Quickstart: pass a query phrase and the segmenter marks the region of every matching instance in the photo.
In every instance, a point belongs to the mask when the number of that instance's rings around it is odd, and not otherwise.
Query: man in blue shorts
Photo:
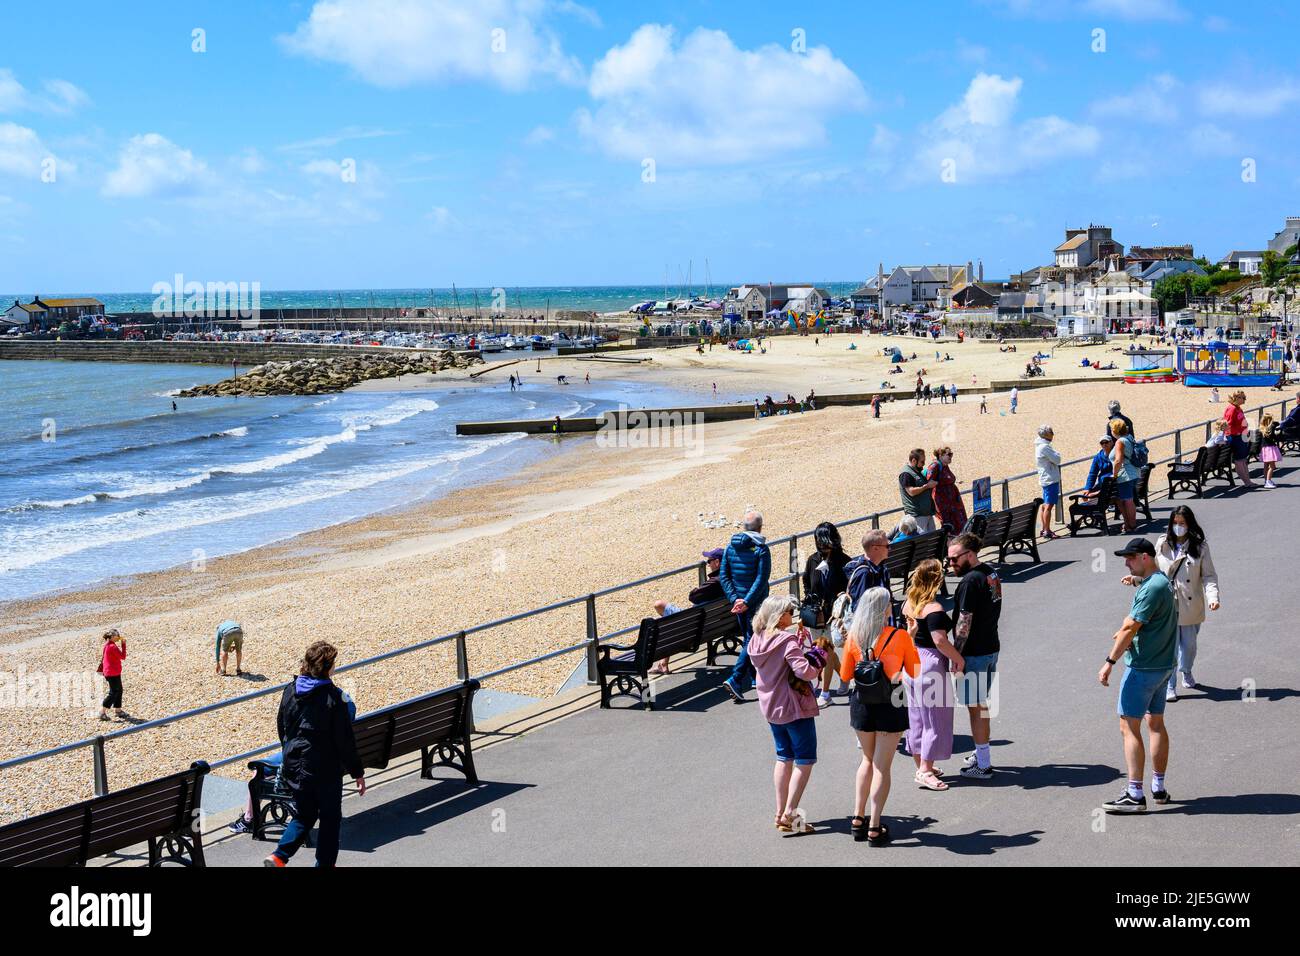
[[[1135,538],[1114,554],[1124,558],[1129,572],[1121,583],[1138,586],[1129,614],[1113,639],[1112,647],[1099,673],[1100,683],[1105,686],[1121,652],[1127,667],[1121,682],[1118,705],[1128,776],[1126,791],[1118,798],[1102,804],[1105,811],[1112,813],[1138,813],[1146,811],[1143,783],[1145,755],[1140,727],[1145,717],[1150,737],[1153,772],[1152,797],[1157,804],[1165,804],[1171,799],[1165,785],[1170,743],[1164,720],[1165,688],[1173,673],[1177,643],[1177,612],[1170,582],[1157,565],[1154,546],[1144,538]]]

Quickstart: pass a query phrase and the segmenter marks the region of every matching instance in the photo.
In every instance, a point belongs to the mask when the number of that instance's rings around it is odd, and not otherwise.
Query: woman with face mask
[[[1177,700],[1176,681],[1180,675],[1184,689],[1197,687],[1192,671],[1196,654],[1198,633],[1208,611],[1217,611],[1220,606],[1218,579],[1205,535],[1190,508],[1180,505],[1172,510],[1167,531],[1156,540],[1156,558],[1161,571],[1169,578],[1174,589],[1178,618],[1178,647],[1176,672],[1170,675],[1166,696],[1167,701]]]

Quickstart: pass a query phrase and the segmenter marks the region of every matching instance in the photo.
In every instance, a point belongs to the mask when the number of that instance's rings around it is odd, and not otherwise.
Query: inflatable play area
[[[1177,367],[1185,385],[1194,387],[1225,386],[1263,386],[1275,384],[1282,373],[1284,350],[1279,344],[1231,342],[1217,340],[1206,343],[1180,345],[1177,349]]]
[[[1172,366],[1173,352],[1169,350],[1158,350],[1144,349],[1129,351],[1129,369],[1125,372],[1124,382],[1137,384],[1171,382],[1179,381],[1179,375]]]

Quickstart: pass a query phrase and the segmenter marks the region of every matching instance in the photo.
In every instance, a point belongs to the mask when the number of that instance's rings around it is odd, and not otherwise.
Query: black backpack
[[[860,703],[871,705],[886,704],[890,702],[897,685],[889,679],[885,672],[882,662],[868,649],[868,658],[859,662],[854,669],[855,692]],[[893,628],[882,649],[882,654],[898,629]]]

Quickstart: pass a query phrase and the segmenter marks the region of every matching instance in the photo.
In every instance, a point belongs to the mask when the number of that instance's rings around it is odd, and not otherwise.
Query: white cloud
[[[1241,156],[1244,148],[1235,134],[1210,123],[1202,123],[1194,127],[1188,132],[1187,141],[1190,149],[1199,154],[1213,156]]]
[[[1290,79],[1274,80],[1259,80],[1237,83],[1221,82],[1202,88],[1199,99],[1202,110],[1205,114],[1256,118],[1265,118],[1275,116],[1294,104],[1300,103],[1300,83]]]
[[[345,65],[370,84],[386,87],[401,87],[424,83],[486,80],[511,91],[526,88],[536,76],[550,77],[566,83],[580,83],[582,72],[577,60],[565,54],[557,36],[539,21],[547,5],[541,0],[476,0],[472,5],[448,0],[317,0],[309,16],[292,34],[279,38],[290,53]]]
[[[431,222],[434,230],[440,232],[459,225],[459,222],[446,206],[435,206],[426,214],[425,218]]]
[[[539,125],[529,132],[524,139],[524,144],[532,146],[541,145],[554,140],[555,136],[555,131],[549,127],[543,125]]]
[[[46,80],[43,84],[44,94],[35,94],[27,90],[16,78],[9,68],[0,68],[0,112],[10,112],[25,111],[62,114],[70,112],[89,104],[90,99],[82,90],[70,82],[59,79]]]
[[[1172,22],[1184,20],[1187,14],[1176,0],[1066,0],[984,0],[989,4],[999,7],[1008,14],[1043,19],[1054,19],[1072,15],[1107,16],[1129,21],[1165,21]]]
[[[942,174],[951,169],[957,183],[978,182],[1022,173],[1058,160],[1094,153],[1101,138],[1098,129],[1051,115],[1015,121],[1022,80],[980,73],[973,79],[961,101],[943,112],[935,121],[918,131],[919,146],[911,163],[902,171],[906,180],[940,182]]]
[[[1094,103],[1090,109],[1091,115],[1097,118],[1115,119],[1134,122],[1147,122],[1161,124],[1175,123],[1179,120],[1181,111],[1177,96],[1182,88],[1180,82],[1168,73],[1151,77],[1140,86],[1127,93],[1105,98]]]
[[[594,112],[580,109],[574,117],[581,134],[613,157],[636,160],[646,157],[689,164],[730,163],[821,144],[826,140],[826,123],[834,114],[865,109],[869,99],[856,75],[824,47],[814,47],[803,55],[773,44],[754,50],[739,50],[724,31],[697,29],[678,44],[671,26],[648,24],[637,29],[626,44],[611,48],[593,67],[587,91],[598,105]]]
[[[316,159],[308,162],[300,166],[300,171],[310,177],[340,180],[342,167],[340,162],[328,159]]]
[[[276,150],[288,152],[314,151],[334,146],[346,141],[386,137],[400,135],[400,132],[378,128],[369,128],[350,126],[336,132],[308,140],[293,142],[279,146]]]
[[[40,178],[42,165],[45,160],[54,158],[34,130],[9,122],[0,122],[0,173],[28,179]],[[75,167],[70,163],[56,159],[56,174],[72,171]]]
[[[156,132],[133,136],[121,150],[117,167],[108,174],[102,189],[104,196],[137,198],[148,197],[174,197],[190,195],[200,190],[208,178],[208,167],[190,151],[178,146]]]

